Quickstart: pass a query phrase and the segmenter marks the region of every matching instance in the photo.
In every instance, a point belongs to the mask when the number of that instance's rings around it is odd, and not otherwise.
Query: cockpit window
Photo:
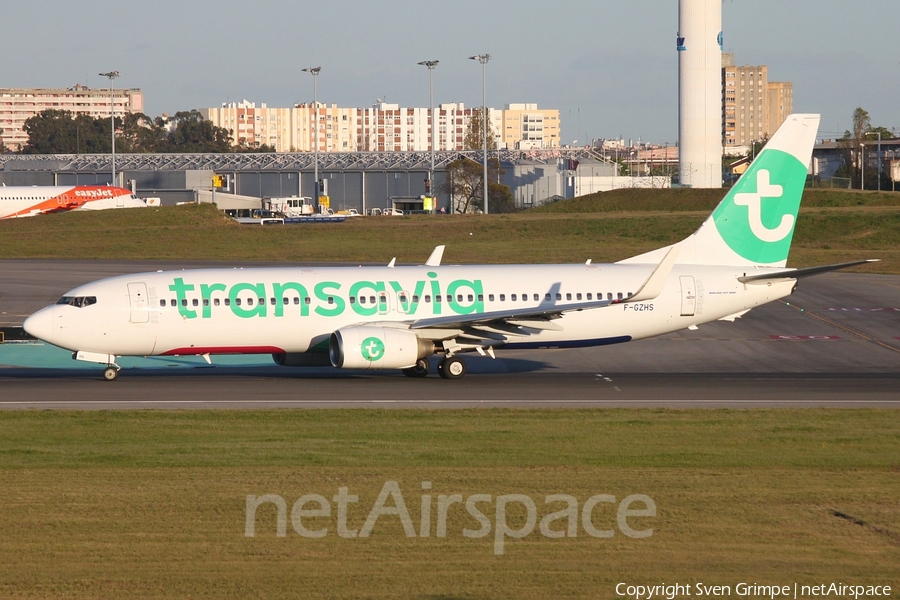
[[[77,297],[69,296],[63,296],[58,300],[57,305],[68,305],[80,308],[96,304],[97,298],[93,296],[81,296]]]

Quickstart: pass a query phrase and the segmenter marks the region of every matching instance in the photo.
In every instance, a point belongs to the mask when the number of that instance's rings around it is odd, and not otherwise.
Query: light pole
[[[433,199],[434,195],[432,191],[433,184],[435,157],[435,130],[434,109],[433,86],[433,73],[434,69],[440,62],[436,60],[428,60],[416,63],[428,67],[429,73],[430,103],[431,139],[431,157],[428,184],[428,193]],[[432,213],[437,209],[432,202]]]
[[[314,199],[315,212],[319,212],[319,189],[318,166],[318,117],[317,94],[317,77],[321,70],[320,66],[316,67],[310,67],[302,69],[303,72],[308,72],[312,74],[314,79],[314,101],[313,105],[314,113],[314,182],[315,186]]]
[[[114,102],[113,87],[114,79],[120,76],[119,71],[111,71],[106,73],[99,73],[100,76],[108,77],[110,81],[110,99],[111,121],[111,140],[112,144],[111,149],[111,163],[112,185],[116,186],[115,159],[115,133],[114,110]]]
[[[469,59],[479,61],[482,66],[483,102],[482,110],[483,130],[483,181],[484,201],[483,210],[484,214],[488,214],[488,190],[487,167],[487,150],[488,146],[487,139],[487,118],[486,95],[485,65],[491,58],[491,54],[480,54],[469,57]]]

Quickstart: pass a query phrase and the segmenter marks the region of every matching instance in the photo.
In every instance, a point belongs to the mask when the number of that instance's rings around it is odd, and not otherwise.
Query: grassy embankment
[[[900,585],[900,511],[900,427],[893,411],[799,410],[729,411],[614,410],[356,411],[0,412],[0,556],[0,596],[7,598],[610,598],[618,582],[735,584],[744,582],[786,585],[830,583]],[[349,507],[348,529],[360,530],[383,484],[397,480],[416,532],[420,530],[421,494],[432,494],[431,537],[406,537],[397,516],[380,516],[370,538],[339,538],[334,504],[331,517],[306,517],[302,523],[310,529],[328,528],[327,536],[313,540],[294,533],[289,516],[286,537],[276,537],[274,506],[259,508],[254,538],[245,537],[246,495],[278,494],[291,506],[303,494],[320,494],[330,501],[342,486],[360,499]],[[544,503],[547,494],[571,494],[580,503],[578,536],[550,539],[535,531],[522,540],[507,539],[503,555],[494,555],[494,530],[484,539],[465,538],[461,531],[480,527],[459,503],[449,510],[446,537],[436,537],[437,499],[439,494],[526,494],[537,504],[537,520],[565,505]],[[649,495],[657,506],[657,517],[630,517],[630,527],[654,530],[645,540],[626,537],[616,527],[615,504],[599,504],[592,515],[597,528],[617,531],[609,540],[587,536],[581,526],[581,505],[594,494]],[[507,518],[512,529],[523,526],[523,507],[511,504]],[[478,505],[493,524],[495,501]],[[431,491],[422,492],[422,481],[432,481]],[[565,530],[565,519],[551,528]]]
[[[351,219],[342,224],[321,226],[259,227],[239,226],[208,206],[189,206],[154,209],[61,214],[0,222],[0,258],[30,258],[204,259],[233,261],[348,262],[386,262],[396,255],[401,263],[422,262],[436,244],[447,244],[446,263],[579,262],[590,258],[596,262],[618,260],[680,240],[694,231],[722,197],[722,190],[621,190],[581,198],[514,215],[457,215]],[[865,258],[880,258],[884,262],[863,268],[872,272],[900,273],[900,194],[809,189],[805,194],[789,264],[798,267]]]

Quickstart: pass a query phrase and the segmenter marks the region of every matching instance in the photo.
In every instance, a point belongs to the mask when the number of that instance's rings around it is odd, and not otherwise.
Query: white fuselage
[[[496,347],[554,347],[604,345],[649,337],[732,316],[791,293],[795,280],[788,279],[769,284],[745,285],[737,280],[748,268],[675,265],[658,297],[644,302],[629,302],[626,298],[643,284],[656,265],[583,264],[575,265],[422,266],[410,267],[305,267],[191,270],[141,273],[115,277],[80,286],[65,294],[66,303],[50,306],[31,316],[25,326],[41,339],[69,350],[116,355],[172,355],[234,353],[297,353],[325,349],[331,333],[343,327],[372,323],[403,328],[422,319],[526,309],[545,309],[600,300],[625,299],[609,306],[561,313],[547,329],[527,329],[527,334],[498,331],[485,345]],[[431,339],[465,337],[465,327],[448,327],[446,334],[431,328]]]
[[[0,190],[0,219],[32,216],[46,213],[76,210],[100,210],[116,208],[132,208],[147,206],[144,202],[138,198],[128,189],[111,186],[25,186],[7,187],[3,186]]]

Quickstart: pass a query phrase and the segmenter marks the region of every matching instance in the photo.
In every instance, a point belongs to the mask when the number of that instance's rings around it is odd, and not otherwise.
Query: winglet
[[[445,245],[437,245],[434,249],[429,257],[425,262],[425,266],[431,266],[433,267],[440,266]]]
[[[395,257],[391,259],[387,266],[389,268],[393,268],[395,267],[396,257]]]
[[[680,244],[676,244],[671,246],[666,254],[648,278],[635,294],[626,299],[616,302],[637,302],[644,301],[656,298],[663,290],[677,258],[680,246]]]

